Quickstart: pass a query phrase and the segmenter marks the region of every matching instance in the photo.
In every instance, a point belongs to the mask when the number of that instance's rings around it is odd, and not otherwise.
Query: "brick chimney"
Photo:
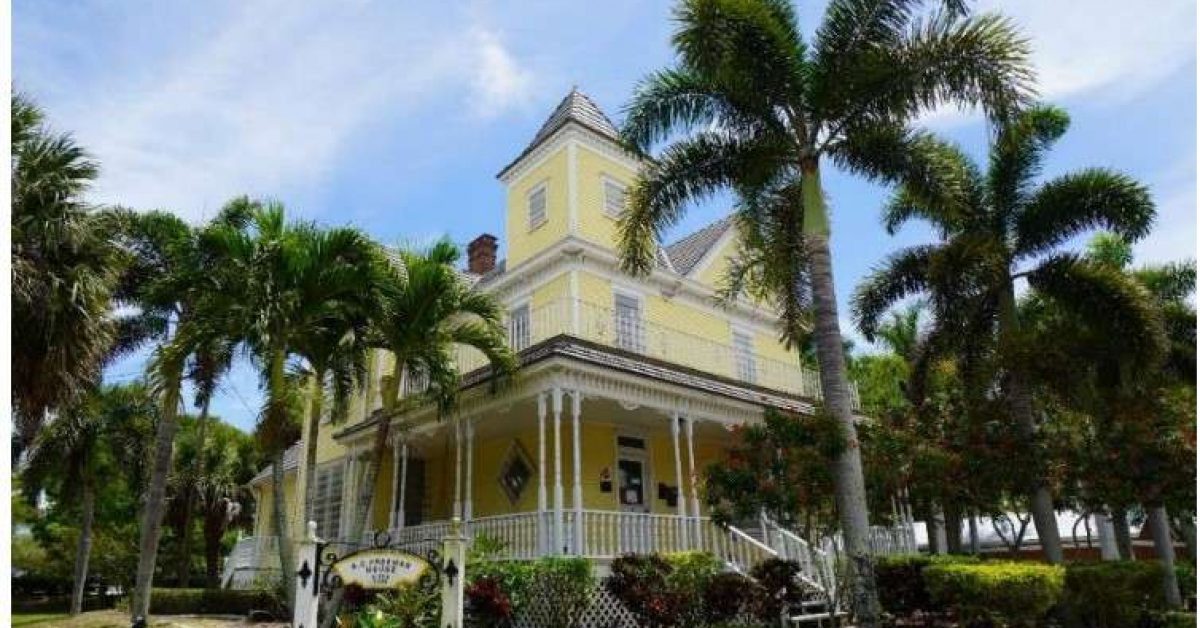
[[[471,274],[482,275],[494,269],[496,264],[497,238],[490,234],[484,233],[473,240],[467,245],[468,261],[468,269]]]

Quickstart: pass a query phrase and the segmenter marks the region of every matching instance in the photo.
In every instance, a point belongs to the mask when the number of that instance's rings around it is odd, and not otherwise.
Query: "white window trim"
[[[616,323],[616,302],[619,297],[624,297],[632,300],[636,303],[638,316],[636,331],[639,337],[634,339],[636,351],[640,353],[646,351],[646,316],[645,299],[642,293],[632,288],[615,284],[612,287],[612,297],[610,301],[610,305],[613,317],[614,330],[613,341],[617,341],[616,335],[618,331],[615,327]]]
[[[525,195],[525,214],[528,232],[534,231],[548,222],[549,212],[548,181],[542,181],[530,188]],[[532,219],[530,208],[532,196],[540,192],[542,193],[544,205],[541,219],[535,223]]]
[[[643,463],[643,478],[644,484],[643,497],[644,505],[648,514],[654,514],[657,496],[656,490],[653,494],[650,489],[657,486],[654,483],[654,470],[653,443],[648,432],[634,428],[622,428],[617,430],[613,437],[613,444],[615,453],[611,475],[613,484],[613,493],[614,507],[620,512],[622,507],[620,497],[619,474],[619,462],[623,457],[628,459],[635,460],[640,458]],[[622,447],[619,440],[623,437],[628,437],[641,439],[646,447],[641,450]]]
[[[620,187],[625,195],[626,199],[628,198],[629,185],[610,175],[606,174],[600,174],[601,188],[601,214],[613,220],[619,219],[619,212],[615,214],[609,211],[608,204],[608,185],[612,184]]]
[[[739,361],[741,357],[738,351],[737,336],[741,335],[749,339],[749,364],[752,376],[751,383],[756,383],[759,376],[759,362],[755,344],[756,344],[756,335],[753,329],[732,322],[730,325],[731,330],[730,343],[734,360],[735,375],[740,378],[742,374],[740,371],[741,365]]]

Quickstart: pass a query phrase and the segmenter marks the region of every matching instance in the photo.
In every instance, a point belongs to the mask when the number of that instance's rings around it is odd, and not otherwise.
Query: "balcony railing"
[[[725,342],[646,320],[643,313],[632,313],[627,309],[617,310],[583,300],[561,299],[536,307],[522,308],[519,314],[507,321],[510,346],[518,351],[558,335],[567,335],[716,375],[786,393],[817,399],[822,397],[818,373],[793,362],[780,361],[750,350],[745,343]],[[461,372],[465,373],[487,365],[484,356],[474,349],[460,348],[457,358]],[[857,387],[851,383],[852,406],[859,408]]]

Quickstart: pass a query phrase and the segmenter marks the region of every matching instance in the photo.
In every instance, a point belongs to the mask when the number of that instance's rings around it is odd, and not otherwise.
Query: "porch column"
[[[583,531],[583,498],[581,468],[581,392],[575,389],[572,393],[573,443],[573,471],[574,475],[573,490],[573,501],[575,518],[573,522],[575,553],[581,556],[584,552]]]
[[[357,453],[351,448],[344,463],[343,488],[343,504],[341,520],[339,527],[343,537],[353,521],[356,508],[357,496],[355,489],[355,481],[357,465],[356,460]]]
[[[393,435],[392,440],[393,465],[392,474],[392,481],[390,497],[391,507],[389,513],[389,528],[397,528],[397,512],[399,509],[399,502],[398,498],[400,478],[400,457],[401,439]]]
[[[679,534],[681,538],[689,536],[686,518],[687,514],[686,497],[682,473],[682,460],[680,446],[680,413],[676,411],[670,415],[671,434],[674,457],[674,464],[677,495],[676,499],[679,522]]]
[[[539,552],[543,554],[547,552],[547,534],[546,525],[547,499],[546,466],[545,422],[546,414],[546,403],[545,393],[539,392],[537,396],[538,431],[538,446],[539,450],[538,469],[539,482],[538,487],[538,511],[537,528]]]
[[[397,507],[397,513],[396,528],[403,529],[406,524],[405,520],[406,516],[406,500],[408,469],[408,461],[409,449],[407,439],[401,442],[401,457],[399,499],[399,503]]]
[[[467,441],[466,445],[467,449],[466,462],[466,493],[464,509],[464,521],[468,522],[472,521],[473,515],[473,487],[474,433],[474,421],[469,419],[466,423]]]
[[[463,512],[462,507],[462,427],[460,418],[455,417],[454,421],[455,431],[455,484],[453,508],[453,517],[461,520]]]
[[[555,386],[552,391],[552,402],[555,464],[554,493],[554,520],[553,524],[554,536],[554,542],[553,553],[563,553],[563,512],[564,498],[562,480],[562,453],[561,430],[562,398],[563,394],[561,387]]]
[[[700,527],[700,519],[701,513],[697,487],[697,482],[695,466],[694,437],[694,420],[690,416],[686,418],[686,432],[688,449],[689,471],[690,485],[693,515],[696,521],[696,537],[700,538],[702,531]]]

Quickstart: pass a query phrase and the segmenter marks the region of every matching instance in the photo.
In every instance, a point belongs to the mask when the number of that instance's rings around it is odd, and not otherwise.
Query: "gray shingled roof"
[[[615,142],[619,142],[619,132],[612,122],[589,97],[573,87],[543,124],[527,147],[511,162],[503,168],[497,176],[501,177],[518,162],[559,129],[571,121]]]
[[[283,468],[285,473],[296,470],[299,462],[301,441],[299,441],[287,449],[283,454]],[[251,480],[248,484],[255,484],[270,480],[273,469],[273,465],[268,465]]]
[[[733,225],[732,216],[726,216],[688,235],[665,247],[664,251],[675,271],[682,275],[688,275],[698,263]]]

